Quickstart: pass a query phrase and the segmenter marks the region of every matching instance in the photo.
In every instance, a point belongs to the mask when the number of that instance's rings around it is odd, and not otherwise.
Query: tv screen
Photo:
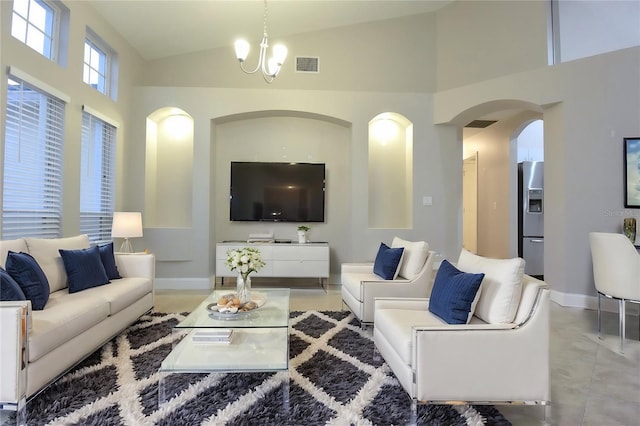
[[[240,162],[231,162],[230,191],[230,221],[271,221],[294,222],[324,222],[325,186],[325,164],[311,163]]]

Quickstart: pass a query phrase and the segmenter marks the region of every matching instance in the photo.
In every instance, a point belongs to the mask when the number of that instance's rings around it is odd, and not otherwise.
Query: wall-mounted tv
[[[240,162],[231,162],[230,173],[230,221],[313,222],[324,222],[325,190],[325,164],[319,163]]]

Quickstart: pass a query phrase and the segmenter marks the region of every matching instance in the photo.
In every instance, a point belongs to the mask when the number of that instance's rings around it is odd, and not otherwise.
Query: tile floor
[[[603,340],[598,340],[596,336],[596,312],[577,308],[564,308],[552,302],[550,346],[552,404],[547,408],[531,406],[499,406],[500,411],[516,426],[541,425],[640,426],[640,350],[638,316],[629,315],[627,319],[627,339],[624,354],[620,354],[617,335],[617,314],[603,313]],[[303,283],[287,283],[291,288],[291,310],[343,310],[339,286],[329,285],[327,292],[320,288]],[[159,312],[190,311],[199,304],[209,292],[203,291],[187,291],[165,290],[156,292],[155,310]],[[278,286],[269,282],[268,287]]]

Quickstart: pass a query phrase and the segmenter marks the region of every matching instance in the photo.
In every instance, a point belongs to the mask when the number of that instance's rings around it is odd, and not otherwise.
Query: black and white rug
[[[282,387],[286,374],[261,373],[241,374],[171,374],[168,386],[175,396],[159,409],[157,400],[158,368],[179,335],[171,333],[171,327],[184,318],[184,314],[147,314],[27,404],[28,424],[33,425],[322,425],[407,425],[411,418],[411,401],[382,359],[375,354],[370,332],[362,330],[349,312],[328,312],[306,311],[291,313],[290,330],[290,409],[284,410]],[[418,406],[418,425],[511,425],[493,406]]]

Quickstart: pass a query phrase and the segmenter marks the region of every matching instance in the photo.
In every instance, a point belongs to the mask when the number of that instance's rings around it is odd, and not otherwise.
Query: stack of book
[[[205,330],[197,330],[192,333],[192,341],[195,343],[205,343],[228,344],[232,341],[233,329],[207,329]]]

